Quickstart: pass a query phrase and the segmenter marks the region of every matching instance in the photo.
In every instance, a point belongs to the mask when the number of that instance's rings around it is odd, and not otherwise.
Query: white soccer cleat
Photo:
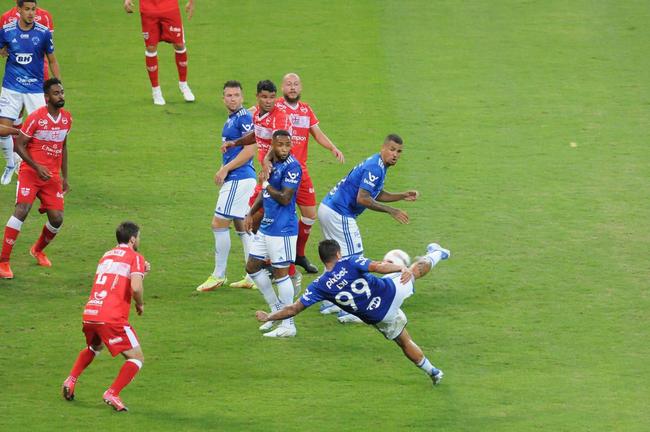
[[[270,331],[275,323],[275,321],[268,321],[259,326],[259,330],[263,332],[267,332]]]
[[[439,384],[443,378],[444,374],[442,370],[438,370],[438,373],[431,375],[431,378],[434,386]]]
[[[355,323],[364,324],[364,323],[361,319],[354,315],[349,313],[342,310],[337,314],[337,319],[340,323],[344,324],[349,323]]]
[[[291,280],[293,285],[294,291],[294,298],[298,296],[299,295],[301,291],[302,275],[297,269],[296,272],[293,277],[291,275]]]
[[[267,337],[278,338],[282,338],[295,337],[297,332],[295,327],[289,327],[281,325],[272,331],[264,334],[263,336]]]
[[[442,248],[439,244],[435,243],[430,243],[427,247],[427,253],[432,253],[436,251],[442,252],[441,253],[441,259],[444,260],[448,259],[451,255],[451,254],[450,250]]]
[[[188,82],[179,82],[179,88],[182,94],[185,101],[188,102],[193,102],[195,101],[195,97],[187,83]]]
[[[160,87],[153,87],[152,90],[153,104],[161,106],[166,104],[166,103],[164,98]]]
[[[6,166],[2,176],[0,182],[3,185],[8,185],[11,181],[13,175],[16,170],[16,166],[12,167],[10,167]]]
[[[339,313],[341,310],[338,306],[333,303],[326,300],[324,300],[321,305],[319,309],[320,313],[323,314],[330,314]]]

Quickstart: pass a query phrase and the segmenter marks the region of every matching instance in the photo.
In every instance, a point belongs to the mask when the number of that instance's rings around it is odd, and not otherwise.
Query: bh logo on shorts
[[[22,65],[27,65],[31,63],[32,61],[33,54],[31,53],[17,53],[16,56],[16,62]]]

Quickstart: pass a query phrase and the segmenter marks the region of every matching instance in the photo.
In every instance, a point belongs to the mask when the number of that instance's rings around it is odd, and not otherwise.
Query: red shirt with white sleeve
[[[63,149],[72,126],[72,116],[67,110],[61,109],[56,119],[50,115],[46,105],[31,113],[27,118],[22,126],[21,133],[32,139],[28,141],[26,148],[30,156],[35,162],[48,168],[53,175],[58,176],[61,168]],[[24,163],[21,169],[30,170],[34,169]]]
[[[288,116],[291,124],[292,134],[292,148],[291,152],[301,165],[304,172],[308,157],[308,145],[311,131],[311,127],[318,125],[319,121],[309,104],[299,101],[293,106],[286,102],[283,98],[279,98],[276,103],[277,106],[281,106]]]
[[[259,106],[256,106],[253,115],[254,130],[257,146],[258,144],[258,159],[261,165],[271,146],[273,133],[278,130],[287,130],[291,134],[291,124],[284,107],[275,105],[271,111],[260,115],[260,111]]]

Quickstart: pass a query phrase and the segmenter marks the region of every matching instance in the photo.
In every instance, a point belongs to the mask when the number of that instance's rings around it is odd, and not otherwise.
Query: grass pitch
[[[69,143],[71,192],[67,198],[64,228],[48,251],[55,267],[39,269],[27,252],[45,220],[33,211],[13,252],[14,281],[0,281],[0,429],[7,430],[245,430],[598,431],[646,431],[650,427],[648,310],[650,189],[648,58],[647,5],[643,1],[357,2],[198,2],[195,19],[185,23],[190,65],[189,80],[198,102],[185,105],[177,89],[173,52],[169,45],[158,48],[162,87],[168,104],[162,108],[151,105],[138,17],[124,15],[120,2],[42,1],[55,17],[58,55],[75,124]],[[219,164],[218,137],[226,115],[220,100],[222,82],[239,78],[251,104],[258,79],[279,79],[290,70],[303,76],[304,99],[312,104],[325,131],[347,156],[343,166],[312,142],[310,171],[320,197],[357,162],[376,151],[386,133],[397,132],[406,139],[403,159],[388,175],[387,190],[420,189],[419,202],[397,204],[409,212],[412,224],[400,227],[386,215],[368,212],[359,219],[368,257],[381,257],[387,249],[403,248],[414,257],[433,239],[452,250],[452,260],[440,264],[405,305],[411,334],[446,377],[441,386],[432,390],[429,380],[371,327],[345,327],[311,309],[297,318],[298,336],[292,340],[263,340],[252,313],[264,304],[258,292],[229,289],[198,295],[193,289],[211,272],[213,240],[209,225],[217,190],[211,179]],[[142,251],[154,268],[145,283],[146,313],[130,321],[140,336],[146,359],[142,372],[122,394],[132,412],[116,415],[100,400],[122,363],[103,353],[80,379],[74,404],[63,401],[58,391],[83,343],[80,314],[91,285],[97,258],[113,245],[113,228],[126,217],[142,224]],[[228,276],[233,280],[243,275],[239,242],[234,238]],[[14,188],[0,188],[1,219],[10,217]],[[308,254],[314,259],[320,234],[316,226]]]

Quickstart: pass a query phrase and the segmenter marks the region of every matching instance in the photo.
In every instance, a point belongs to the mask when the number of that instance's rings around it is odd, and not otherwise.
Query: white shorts
[[[22,108],[24,107],[28,115],[37,109],[45,105],[44,93],[22,93],[4,88],[2,87],[0,95],[0,117],[15,120],[19,118]]]
[[[259,231],[254,235],[249,255],[260,260],[270,259],[272,266],[278,268],[285,268],[295,261],[296,251],[297,235],[291,236],[269,236]]]
[[[374,325],[387,339],[392,340],[398,337],[402,332],[406,326],[408,321],[406,316],[401,309],[404,300],[413,295],[414,291],[413,278],[408,282],[403,285],[400,281],[401,273],[392,273],[383,277],[392,279],[395,285],[396,291],[395,297],[390,307],[383,320]]]
[[[341,253],[342,257],[359,254],[363,253],[363,246],[360,232],[355,219],[351,217],[344,216],[338,213],[326,205],[321,203],[318,208],[318,217],[323,236],[326,239],[336,240],[339,244],[341,248]]]
[[[222,186],[220,190],[214,214],[216,216],[225,219],[243,219],[249,210],[249,200],[254,191],[255,187],[257,183],[256,179],[250,178],[245,179],[226,181]]]

